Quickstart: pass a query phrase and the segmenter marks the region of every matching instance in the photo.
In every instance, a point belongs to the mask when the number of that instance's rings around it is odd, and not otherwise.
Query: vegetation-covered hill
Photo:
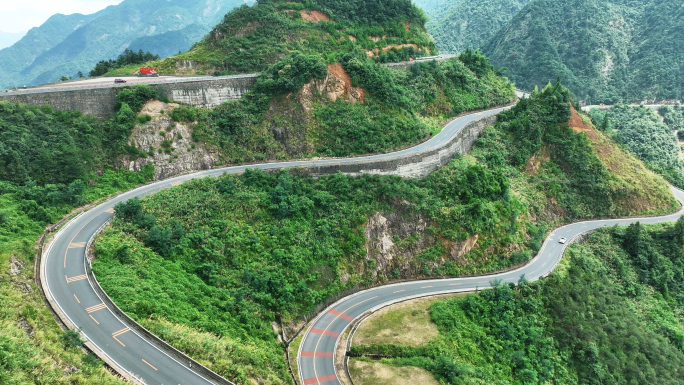
[[[241,100],[207,110],[182,106],[169,114],[174,120],[167,131],[172,132],[176,124],[191,126],[195,140],[209,144],[216,149],[219,164],[320,156],[343,156],[385,152],[423,141],[441,129],[441,122],[463,112],[511,103],[516,98],[511,85],[506,78],[499,76],[486,58],[478,53],[468,52],[454,60],[418,64],[407,71],[395,70],[382,66],[378,62],[404,60],[434,52],[434,45],[425,31],[423,13],[408,0],[353,2],[289,2],[272,0],[259,2],[255,7],[243,6],[228,14],[209,36],[186,53],[152,64],[164,72],[203,73],[260,72],[261,76],[251,93]],[[135,68],[124,67],[114,73],[125,73]],[[136,167],[154,160],[139,159]],[[154,120],[149,127],[158,125]]]
[[[115,58],[127,48],[137,51],[141,49],[163,56],[187,50],[209,32],[214,25],[231,9],[244,3],[240,0],[126,0],[115,6],[111,6],[92,15],[55,15],[40,27],[34,28],[23,38],[13,46],[0,51],[0,88],[45,83],[58,80],[63,76],[75,77],[79,71],[85,74],[99,61]],[[157,36],[161,38],[152,40]]]
[[[654,1],[600,0],[534,0],[524,8],[484,46],[483,50],[497,66],[509,68],[507,74],[517,86],[526,89],[542,86],[559,77],[582,101],[612,104],[619,101],[633,101],[673,99],[684,99],[684,70],[681,66],[684,61],[684,11],[679,0]]]
[[[315,179],[291,171],[268,174],[254,171],[212,179],[204,179],[117,206],[117,218],[96,243],[97,260],[92,265],[102,286],[125,311],[170,343],[196,357],[220,373],[240,383],[255,377],[261,383],[290,383],[281,347],[270,323],[280,321],[284,325],[313,310],[316,305],[348,288],[402,278],[472,274],[501,269],[525,262],[538,247],[547,228],[571,219],[669,211],[677,205],[661,178],[646,170],[644,165],[596,131],[573,110],[571,94],[559,84],[532,96],[501,116],[498,125],[487,129],[471,154],[459,158],[423,180],[367,175],[356,179],[339,174]]]
[[[426,25],[428,32],[435,38],[437,47],[443,52],[450,53],[460,53],[469,48],[474,49],[480,48],[515,16],[531,0],[491,0],[473,1],[453,0],[449,1],[421,0],[415,0],[416,5],[422,7],[429,19]]]
[[[259,0],[256,6],[243,6],[226,15],[223,21],[203,40],[186,53],[178,55],[155,64],[163,73],[245,73],[260,72],[296,50],[306,54],[320,54],[327,63],[339,62],[339,54],[361,53],[381,61],[394,61],[407,60],[411,57],[426,56],[437,51],[434,44],[425,31],[423,13],[408,0],[328,1],[319,0],[307,1]]]
[[[651,226],[632,225],[627,228],[600,229],[581,245],[571,245],[561,266],[547,278],[534,283],[527,283],[523,277],[518,285],[504,285],[463,298],[433,304],[430,310],[431,319],[438,325],[440,335],[424,346],[376,345],[353,347],[355,355],[378,353],[385,355],[384,363],[399,366],[417,366],[427,369],[445,384],[653,384],[681,384],[684,380],[681,368],[684,363],[684,320],[682,313],[684,302],[684,267],[682,249],[684,242],[684,218],[674,224]]]
[[[473,53],[448,62],[418,65],[410,71],[395,71],[378,65],[361,50],[341,48],[332,56],[340,62],[326,63],[324,53],[287,52],[273,65],[267,66],[253,91],[245,99],[210,110],[182,107],[160,111],[155,119],[140,112],[151,99],[166,99],[147,86],[124,88],[117,96],[117,114],[109,120],[99,120],[73,112],[56,112],[47,107],[33,107],[7,102],[0,103],[0,291],[0,324],[0,382],[22,384],[45,383],[111,384],[117,382],[94,357],[82,355],[68,335],[61,333],[32,283],[33,245],[47,223],[52,223],[75,207],[151,180],[161,166],[180,162],[178,155],[186,150],[177,143],[187,143],[189,154],[197,148],[209,148],[220,160],[205,167],[251,161],[317,155],[365,153],[369,151],[387,151],[424,140],[440,127],[440,122],[462,112],[511,102],[515,98],[508,80],[497,76],[485,58]],[[215,301],[195,306],[202,316],[221,308],[214,331],[225,338],[215,337],[221,354],[235,348],[227,357],[206,358],[229,368],[221,371],[232,378],[242,378],[243,373],[258,372],[278,383],[287,377],[279,348],[261,316],[242,312],[235,327],[226,324],[227,299],[221,291],[209,289],[196,296],[216,294]],[[154,331],[173,342],[180,340],[193,346],[180,346],[190,353],[210,336],[179,324],[156,323]],[[134,133],[149,131],[162,141],[154,147],[136,148]],[[202,279],[178,273],[178,277],[191,292]],[[343,2],[325,11],[346,19]],[[247,299],[236,298],[238,308],[261,310]],[[189,308],[179,299],[177,308],[185,315]],[[141,172],[126,171],[132,160]],[[271,305],[276,310],[283,306],[279,299]],[[179,127],[184,127],[187,138],[181,138]],[[376,13],[373,20],[387,21]],[[202,331],[211,329],[201,321]],[[310,300],[320,302],[324,294]],[[266,182],[271,177],[258,175]],[[385,13],[392,16],[395,7]]]

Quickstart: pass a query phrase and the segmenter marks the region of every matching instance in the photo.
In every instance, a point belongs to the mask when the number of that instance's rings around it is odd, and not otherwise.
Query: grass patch
[[[430,317],[429,309],[432,304],[438,301],[461,296],[463,295],[452,295],[446,296],[433,297],[403,302],[380,310],[364,321],[354,334],[353,343],[357,345],[384,344],[392,344],[418,346],[425,345],[432,339],[438,335],[437,325],[433,323]]]
[[[385,364],[378,362],[370,362],[358,359],[350,359],[349,364],[349,368],[350,374],[355,385],[383,385],[387,384],[400,385],[413,385],[417,384],[426,385],[439,385],[440,383],[426,370],[415,367],[398,367]]]

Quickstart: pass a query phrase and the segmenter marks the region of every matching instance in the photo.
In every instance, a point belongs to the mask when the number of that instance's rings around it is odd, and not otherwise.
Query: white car
[[[559,239],[559,243],[562,244],[566,244],[567,240],[567,239],[563,237]]]

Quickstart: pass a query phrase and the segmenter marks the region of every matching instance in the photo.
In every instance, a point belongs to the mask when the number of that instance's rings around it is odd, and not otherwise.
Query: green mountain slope
[[[467,1],[460,0],[450,1],[415,0],[416,4],[423,8],[430,20],[426,25],[429,33],[435,38],[437,47],[443,52],[450,53],[460,53],[469,48],[476,49],[485,44],[499,29],[507,24],[530,0],[501,0]]]
[[[377,345],[355,347],[353,351],[357,355],[380,352],[384,355],[383,363],[395,366],[418,366],[428,370],[445,385],[472,384],[554,384],[562,385],[605,384],[674,385],[684,383],[684,374],[681,369],[684,362],[684,298],[682,253],[684,220],[680,219],[676,224],[645,226],[635,224],[625,228],[600,229],[589,237],[582,245],[571,245],[560,267],[546,279],[531,283],[522,279],[518,285],[506,284],[467,297],[433,303],[428,314],[440,333],[425,346]]]
[[[294,51],[311,54],[323,55],[328,63],[341,61],[340,54],[357,53],[379,61],[398,61],[436,53],[434,44],[425,31],[423,13],[408,0],[347,2],[341,1],[294,1],[264,0],[254,7],[244,6],[228,14],[207,37],[187,52],[154,64],[166,73],[241,73],[262,71]]]
[[[483,51],[488,54],[496,65],[509,68],[507,74],[520,88],[531,89],[538,85],[542,86],[559,77],[582,100],[592,103],[670,99],[682,99],[684,91],[684,74],[681,65],[684,55],[684,7],[677,0],[639,2],[623,0],[574,0],[570,1],[548,0],[534,0],[522,10],[484,46]]]
[[[497,125],[487,128],[471,154],[456,158],[448,165],[423,179],[370,175],[355,178],[339,174],[314,179],[297,171],[268,173],[249,170],[243,174],[193,181],[134,202],[117,205],[117,218],[96,242],[97,260],[92,264],[99,281],[120,307],[163,338],[239,384],[256,377],[258,384],[291,384],[283,354],[271,326],[274,321],[286,326],[312,311],[318,304],[350,288],[401,279],[470,275],[507,268],[528,260],[549,227],[572,219],[672,210],[676,203],[661,178],[645,170],[643,164],[591,129],[571,108],[571,94],[558,83],[501,115]]]
[[[59,14],[50,17],[41,27],[32,29],[20,40],[10,47],[0,50],[0,87],[8,87],[11,85],[21,85],[29,79],[21,79],[19,74],[29,66],[41,55],[57,45],[69,36],[73,31],[96,18],[99,13],[91,15],[85,15],[75,14],[66,16]]]
[[[129,46],[137,49],[144,48],[154,53],[175,53],[186,50],[208,32],[218,23],[226,12],[244,2],[240,0],[171,0],[162,2],[153,0],[127,0],[116,6],[111,6],[92,15],[55,15],[41,27],[32,29],[25,37],[14,45],[0,52],[0,87],[37,84],[54,81],[65,75],[73,77],[79,70],[86,74],[99,60],[113,59]],[[150,38],[174,32],[172,36],[155,41]]]

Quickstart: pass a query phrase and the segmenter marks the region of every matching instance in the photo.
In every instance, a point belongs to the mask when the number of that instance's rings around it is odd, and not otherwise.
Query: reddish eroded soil
[[[315,10],[311,11],[305,10],[301,10],[300,12],[303,20],[311,22],[330,21],[329,17],[326,15],[320,12]]]
[[[358,87],[352,87],[352,81],[350,76],[344,69],[340,63],[334,63],[327,65],[328,73],[334,76],[338,79],[344,83],[344,89],[343,93],[348,95],[356,101],[363,104],[365,100],[365,92],[362,88]]]
[[[525,167],[526,172],[531,175],[536,175],[543,162],[550,161],[550,154],[548,146],[543,146],[536,154],[532,156],[528,162]]]
[[[401,45],[392,45],[383,47],[382,50],[383,53],[388,53],[392,48],[400,49],[409,47],[413,47],[416,51],[421,50],[418,46],[417,44],[403,44]],[[379,48],[375,48],[375,49],[366,52],[368,59],[380,54],[380,50]]]
[[[334,75],[345,83],[345,87],[350,87],[352,83],[351,79],[349,75],[344,69],[340,63],[333,63],[335,64],[330,64],[327,66],[328,70],[328,74],[329,73],[335,74]]]
[[[584,122],[583,120],[571,103],[571,108],[572,114],[568,124],[574,131],[579,132],[583,132],[590,139],[594,142],[599,141],[599,137],[594,129],[591,124]]]
[[[605,141],[607,140],[601,138],[592,125],[583,121],[583,120],[574,107],[571,105],[572,114],[568,124],[574,131],[583,133],[593,142],[599,158],[605,163],[612,172],[616,172],[617,166],[609,161],[613,153],[613,148]]]

